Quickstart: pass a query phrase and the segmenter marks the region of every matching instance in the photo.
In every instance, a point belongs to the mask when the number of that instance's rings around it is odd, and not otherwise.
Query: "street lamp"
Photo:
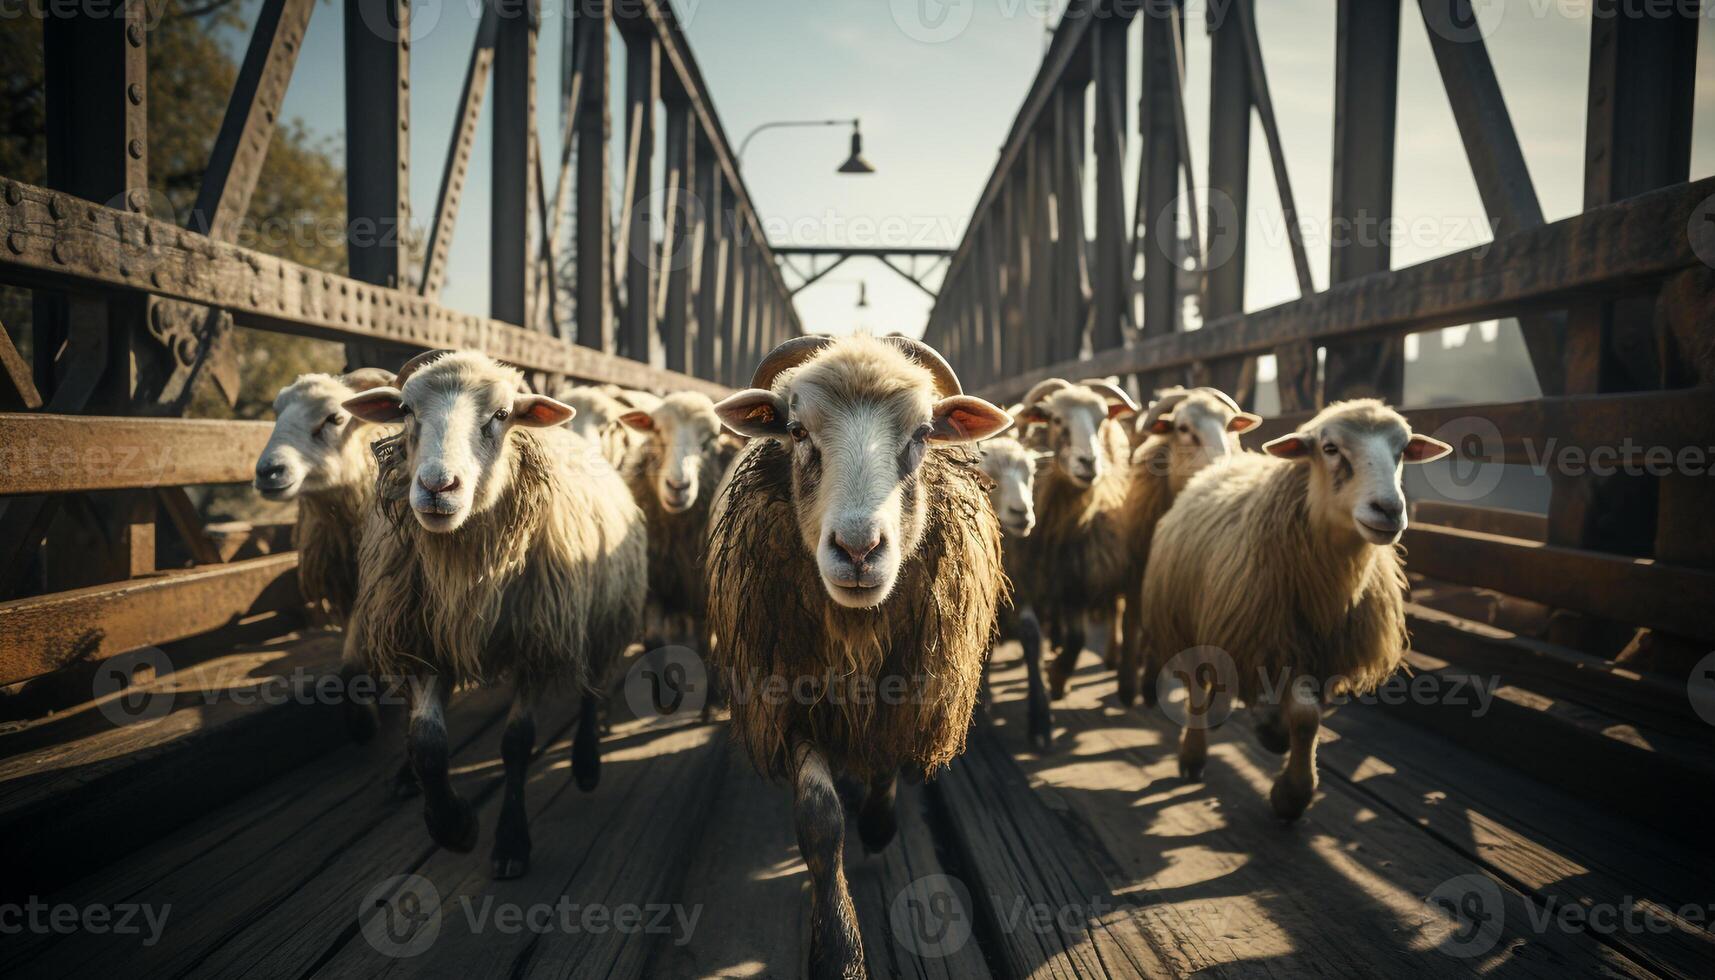
[[[761,124],[752,130],[741,143],[738,154],[739,163],[741,167],[745,151],[752,139],[764,130],[780,128],[795,128],[841,126],[849,124],[852,128],[850,143],[850,156],[836,169],[839,174],[871,174],[875,172],[874,167],[863,158],[860,119],[829,119],[825,120],[800,120],[778,121]]]

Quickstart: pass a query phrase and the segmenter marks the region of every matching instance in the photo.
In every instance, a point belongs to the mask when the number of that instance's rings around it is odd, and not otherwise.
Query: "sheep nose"
[[[855,563],[860,563],[881,545],[881,535],[879,529],[870,529],[866,531],[855,533],[849,539],[844,533],[836,531],[833,536],[834,543]]]
[[[1081,454],[1074,457],[1074,463],[1079,470],[1087,472],[1093,472],[1096,465],[1096,457],[1092,454]]]
[[[664,479],[665,486],[670,490],[680,493],[688,491],[691,487],[691,483],[689,480],[677,481],[669,477]]]
[[[460,481],[456,475],[433,475],[419,474],[418,483],[424,490],[432,494],[449,493],[459,489]]]
[[[1009,508],[1009,515],[1017,518],[1022,519],[1028,516],[1028,508],[1021,506],[1013,506]]]
[[[274,487],[279,485],[285,477],[285,464],[264,465],[259,463],[256,469],[256,481],[258,485],[265,487]]]
[[[1392,525],[1398,525],[1402,521],[1404,513],[1403,501],[1375,499],[1370,501],[1369,505],[1372,511]]]

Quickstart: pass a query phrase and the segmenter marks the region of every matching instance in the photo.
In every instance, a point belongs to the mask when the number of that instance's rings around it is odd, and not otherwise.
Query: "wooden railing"
[[[221,366],[234,375],[234,326],[344,342],[349,366],[393,366],[418,349],[478,348],[523,368],[540,387],[575,379],[659,391],[725,392],[768,348],[802,329],[696,61],[667,0],[583,0],[567,9],[559,171],[545,171],[539,155],[534,81],[540,17],[534,2],[488,0],[476,35],[419,271],[402,236],[374,232],[408,227],[410,30],[407,0],[345,0],[348,275],[331,274],[235,244],[315,2],[264,0],[196,203],[183,225],[148,214],[147,13],[139,1],[114,12],[63,11],[43,20],[48,115],[47,187],[0,175],[0,283],[35,290],[31,364],[0,328],[0,689],[75,664],[210,633],[258,615],[301,612],[293,554],[274,552],[281,528],[259,530],[256,549],[208,532],[184,487],[247,482],[269,424],[178,418],[198,372]],[[489,315],[456,311],[438,300],[483,101],[494,109]],[[622,38],[625,117],[618,161],[609,109],[610,35]],[[156,568],[156,532],[178,536],[190,566]],[[28,581],[39,556],[79,569],[74,581]],[[558,288],[561,238],[577,242],[573,289]],[[666,166],[653,173],[656,111],[665,112]],[[616,222],[608,204],[617,164],[626,179]]]

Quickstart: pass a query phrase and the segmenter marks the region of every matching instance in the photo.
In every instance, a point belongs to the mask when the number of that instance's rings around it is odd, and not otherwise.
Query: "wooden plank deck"
[[[1325,729],[1320,797],[1302,822],[1286,827],[1270,817],[1265,795],[1278,762],[1250,737],[1242,712],[1215,734],[1205,783],[1187,784],[1175,776],[1173,725],[1157,713],[1116,707],[1110,675],[1091,663],[1057,707],[1057,747],[1039,756],[1023,740],[1023,673],[1013,646],[997,653],[993,720],[976,728],[969,753],[935,783],[901,787],[901,834],[882,855],[865,855],[851,832],[846,862],[873,978],[1359,975],[1709,976],[1715,963],[1708,913],[1715,900],[1715,860],[1413,725],[1382,707],[1343,707]],[[716,723],[627,717],[623,697],[611,700],[601,785],[588,795],[571,786],[567,761],[574,709],[550,705],[539,722],[543,748],[528,790],[535,854],[531,874],[514,882],[489,881],[485,847],[497,795],[500,698],[479,693],[453,705],[454,777],[478,803],[485,834],[473,854],[445,853],[429,843],[416,800],[394,801],[385,788],[400,751],[395,730],[371,746],[340,746],[42,899],[75,908],[145,906],[166,917],[159,935],[0,933],[0,975],[8,977],[799,977],[806,952],[807,873],[796,850],[786,792],[759,779]],[[1480,916],[1477,928],[1460,929],[1435,902],[1443,897]]]

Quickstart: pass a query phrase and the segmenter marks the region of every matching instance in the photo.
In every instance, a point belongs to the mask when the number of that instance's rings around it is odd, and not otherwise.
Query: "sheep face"
[[[1030,451],[1013,438],[997,438],[981,444],[981,468],[993,483],[990,493],[991,502],[1004,531],[1009,537],[1027,537],[1035,525],[1034,496],[1035,467],[1038,459],[1048,458],[1052,453]]]
[[[967,443],[1004,430],[1013,421],[1002,410],[978,398],[957,394],[938,399],[933,375],[890,344],[866,337],[843,338],[775,381],[773,390],[748,389],[715,406],[722,421],[744,436],[777,439],[792,446],[793,503],[802,545],[815,557],[824,588],[834,602],[854,609],[878,606],[891,594],[903,560],[915,551],[921,539],[927,496],[916,476],[931,443]]]
[[[1266,443],[1264,450],[1278,457],[1303,461],[1310,469],[1309,503],[1313,519],[1335,528],[1348,529],[1372,545],[1390,545],[1398,541],[1407,525],[1405,502],[1401,484],[1404,464],[1436,460],[1452,450],[1446,443],[1411,431],[1405,419],[1378,400],[1368,399],[1331,404],[1300,431]]]
[[[312,493],[355,484],[370,477],[363,455],[367,450],[358,432],[368,427],[343,408],[343,402],[362,391],[391,383],[392,373],[376,369],[362,369],[339,378],[321,373],[301,376],[278,393],[273,405],[277,417],[272,433],[256,463],[253,486],[266,499],[289,502],[304,492]]]
[[[1102,476],[1108,463],[1101,444],[1101,428],[1109,420],[1135,413],[1136,406],[1124,392],[1113,386],[1074,385],[1061,381],[1059,387],[1028,400],[1020,418],[1021,425],[1043,424],[1046,428],[1046,449],[1053,453],[1056,467],[1068,479],[1078,486],[1089,486]]]
[[[560,389],[556,394],[557,400],[575,409],[575,415],[567,427],[593,444],[599,444],[602,430],[605,426],[616,421],[627,410],[625,406],[600,388],[587,386],[569,386]]]
[[[1198,471],[1217,460],[1241,451],[1239,435],[1261,423],[1257,415],[1236,410],[1231,403],[1210,390],[1198,388],[1189,392],[1166,413],[1150,422],[1149,434],[1166,437],[1170,446],[1169,473],[1176,491]]]
[[[721,474],[713,471],[716,447],[721,435],[721,423],[712,400],[698,393],[682,392],[668,396],[652,411],[630,411],[619,418],[629,428],[642,433],[650,440],[649,452],[653,454],[654,473],[652,482],[662,508],[670,514],[683,513],[695,504],[702,489],[711,489]]]
[[[524,393],[521,374],[473,351],[447,354],[412,371],[401,389],[382,387],[358,395],[344,403],[347,410],[361,418],[403,424],[407,469],[414,475],[409,492],[412,510],[419,523],[430,532],[452,532],[462,526],[472,515],[491,509],[505,494],[514,473],[513,450],[508,435],[515,426],[550,427],[567,423],[576,411],[553,398]]]

